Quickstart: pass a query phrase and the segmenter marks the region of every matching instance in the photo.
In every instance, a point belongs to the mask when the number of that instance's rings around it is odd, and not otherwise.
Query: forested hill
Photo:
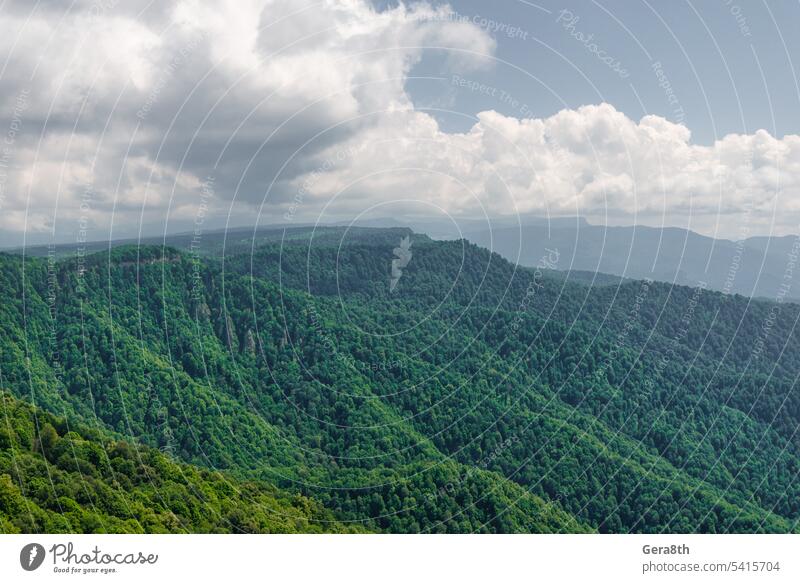
[[[165,533],[174,532],[221,533],[311,533],[364,532],[360,527],[338,523],[331,512],[305,497],[280,491],[272,485],[251,481],[243,482],[213,471],[176,462],[157,450],[103,437],[103,433],[92,429],[71,427],[65,420],[35,409],[6,394],[0,394],[0,533],[35,532]]]
[[[393,532],[797,532],[800,515],[800,395],[793,385],[800,370],[800,348],[794,327],[800,312],[795,304],[771,304],[707,291],[639,281],[591,285],[543,270],[523,269],[465,241],[436,242],[402,229],[328,229],[320,236],[297,232],[219,258],[162,247],[125,248],[62,261],[4,256],[0,259],[0,322],[0,384],[15,395],[75,421],[90,422],[111,439],[130,438],[192,464],[271,484],[316,499],[344,523]]]

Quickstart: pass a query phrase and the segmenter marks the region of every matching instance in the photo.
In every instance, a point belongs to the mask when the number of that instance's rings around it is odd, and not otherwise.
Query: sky
[[[519,27],[520,33],[494,32],[496,65],[478,79],[504,90],[530,108],[530,117],[548,117],[562,109],[607,102],[633,120],[652,113],[691,128],[693,143],[708,145],[730,133],[752,133],[761,128],[778,137],[800,133],[797,75],[793,61],[800,59],[800,41],[788,25],[799,20],[800,6],[797,2],[727,4],[724,0],[699,2],[642,2],[637,0],[621,2],[539,2],[534,5],[513,0],[493,3],[490,12],[483,1],[464,1],[451,4],[455,11],[479,24],[487,20]],[[463,112],[494,108],[507,115],[520,115],[509,104],[478,93],[454,92],[456,110]],[[617,74],[581,41],[591,35],[590,43],[620,64]],[[417,84],[411,94],[422,104],[442,90]],[[667,79],[678,102],[670,103],[662,78]],[[427,72],[435,72],[434,58]]]
[[[383,217],[427,216],[447,220],[580,215],[598,224],[674,225],[727,239],[800,233],[800,86],[798,82],[800,2],[792,1],[610,1],[530,2],[526,0],[428,2],[267,0],[216,1],[8,0],[0,5],[0,246],[107,239],[234,226],[349,221]]]

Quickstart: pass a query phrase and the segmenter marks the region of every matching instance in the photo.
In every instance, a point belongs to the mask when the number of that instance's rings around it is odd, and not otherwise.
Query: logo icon
[[[397,284],[402,276],[402,271],[408,264],[412,257],[410,236],[405,236],[400,242],[399,247],[395,247],[393,251],[396,258],[392,260],[392,265],[390,285],[390,292],[395,292]]]
[[[23,569],[27,571],[33,571],[40,567],[45,558],[45,550],[43,546],[37,543],[30,543],[23,547],[20,553],[20,563]]]

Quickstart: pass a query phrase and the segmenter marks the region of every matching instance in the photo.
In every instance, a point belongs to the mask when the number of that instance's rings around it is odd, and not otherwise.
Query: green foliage
[[[800,308],[662,284],[605,280],[599,288],[570,282],[570,278],[519,268],[465,241],[437,242],[414,235],[412,256],[394,292],[390,291],[392,251],[407,231],[395,230],[326,231],[309,243],[309,233],[300,229],[252,248],[241,241],[224,261],[156,247],[122,247],[88,257],[84,268],[73,258],[50,265],[44,260],[0,257],[0,288],[9,301],[0,304],[0,382],[15,394],[76,422],[97,427],[98,438],[135,440],[198,466],[222,469],[240,479],[255,479],[317,500],[343,521],[392,532],[795,532],[800,518],[800,393],[792,389],[800,367],[800,341],[794,331]],[[43,458],[66,434],[53,422],[17,430]],[[43,495],[49,491],[45,466],[0,488],[0,500],[19,501],[12,488],[37,484]],[[0,432],[0,446],[15,438]]]
[[[359,532],[360,528],[346,526],[336,521],[331,513],[306,497],[286,493],[268,484],[233,479],[218,472],[177,463],[157,450],[120,441],[99,440],[95,432],[71,429],[66,421],[37,410],[8,395],[0,394],[0,417],[4,429],[0,437],[0,524],[3,532],[158,533],[181,532],[219,533],[288,533]]]

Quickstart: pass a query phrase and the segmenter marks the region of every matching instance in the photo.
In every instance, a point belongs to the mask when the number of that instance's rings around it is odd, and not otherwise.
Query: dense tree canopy
[[[182,468],[209,489],[232,477],[279,502],[287,501],[265,484],[307,497],[305,512],[331,512],[340,522],[393,532],[796,532],[800,515],[800,393],[793,387],[800,368],[800,348],[794,326],[800,313],[797,305],[772,303],[679,286],[523,269],[465,241],[436,242],[413,234],[412,255],[393,291],[390,285],[395,246],[409,233],[400,229],[324,229],[312,235],[300,229],[249,246],[240,242],[231,253],[201,255],[163,247],[119,248],[80,260],[0,257],[0,375],[3,388],[75,423],[94,426],[113,467],[116,443],[123,439],[143,444],[126,447]],[[73,443],[68,431],[50,421],[54,434],[42,423],[17,450],[32,458],[27,473],[4,478],[0,507],[7,515],[5,528],[31,529],[3,504],[28,498],[54,515],[36,529],[83,529],[78,518],[66,525],[50,499],[70,498],[85,512],[88,499],[48,492],[46,462],[58,465],[42,442]],[[140,529],[215,530],[225,522],[198,523],[164,505],[193,527],[137,520]],[[42,499],[13,489],[39,478]],[[208,502],[228,518],[235,511],[214,498]],[[177,464],[173,459],[225,472],[225,476]],[[122,528],[133,518],[104,511]],[[264,516],[256,530],[277,530]],[[136,454],[131,465],[156,467]],[[107,487],[115,482],[92,462]]]
[[[179,532],[219,533],[231,532],[262,533],[361,532],[362,528],[337,522],[332,513],[305,497],[280,491],[272,485],[251,481],[240,481],[216,472],[176,462],[157,450],[102,438],[101,433],[93,430],[72,428],[65,420],[35,409],[8,395],[0,394],[0,416],[3,422],[0,431],[0,532],[158,533]]]

